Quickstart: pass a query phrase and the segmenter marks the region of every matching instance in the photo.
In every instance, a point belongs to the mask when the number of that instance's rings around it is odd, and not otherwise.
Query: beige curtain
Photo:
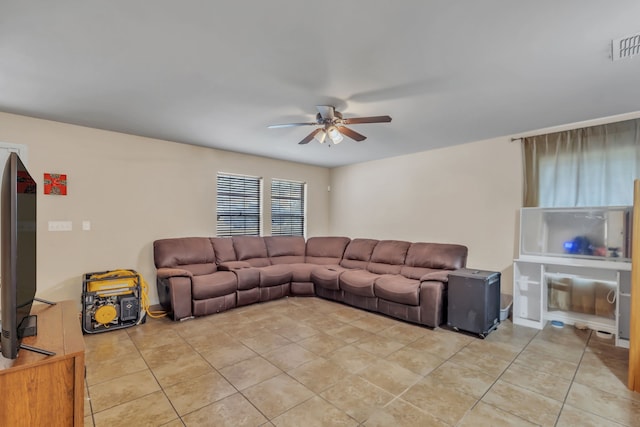
[[[524,186],[523,206],[529,207],[625,206],[633,204],[633,181],[640,175],[640,119],[626,121],[525,138],[523,140]]]

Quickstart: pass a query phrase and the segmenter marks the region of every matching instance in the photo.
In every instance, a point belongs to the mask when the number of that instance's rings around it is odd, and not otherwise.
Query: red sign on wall
[[[44,195],[67,195],[67,178],[66,174],[58,174],[44,173]]]

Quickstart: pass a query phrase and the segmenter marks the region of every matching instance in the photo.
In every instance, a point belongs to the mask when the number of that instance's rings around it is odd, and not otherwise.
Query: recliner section
[[[235,236],[230,238],[195,237],[164,239],[154,241],[154,260],[157,270],[157,284],[160,303],[171,312],[174,320],[217,313],[236,307],[290,296],[318,296],[435,328],[445,321],[446,284],[449,272],[466,266],[467,248],[461,245],[428,243],[414,243],[396,240],[352,239],[345,237],[312,237],[305,242],[303,237],[281,236]]]

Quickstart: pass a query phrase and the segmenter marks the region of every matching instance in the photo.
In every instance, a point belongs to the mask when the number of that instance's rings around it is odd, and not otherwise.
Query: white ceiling
[[[297,0],[208,1],[204,0],[42,0],[24,1],[0,0],[0,110],[92,127],[330,167],[428,150],[440,147],[640,110],[640,57],[611,61],[611,40],[640,31],[640,0],[562,0],[517,1],[511,0],[327,0],[320,2]],[[361,144],[347,139],[339,145],[297,144],[313,127],[267,129],[268,124],[313,121],[318,104],[334,105],[345,117],[391,115],[392,123],[352,125],[353,129],[369,137]]]

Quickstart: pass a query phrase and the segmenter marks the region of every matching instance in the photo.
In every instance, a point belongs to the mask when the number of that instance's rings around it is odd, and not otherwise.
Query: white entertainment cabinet
[[[547,321],[560,320],[566,325],[580,324],[593,330],[614,334],[616,346],[629,348],[631,274],[630,249],[631,207],[603,207],[599,208],[523,208],[521,212],[520,253],[514,264],[513,319],[514,324],[542,329]]]

